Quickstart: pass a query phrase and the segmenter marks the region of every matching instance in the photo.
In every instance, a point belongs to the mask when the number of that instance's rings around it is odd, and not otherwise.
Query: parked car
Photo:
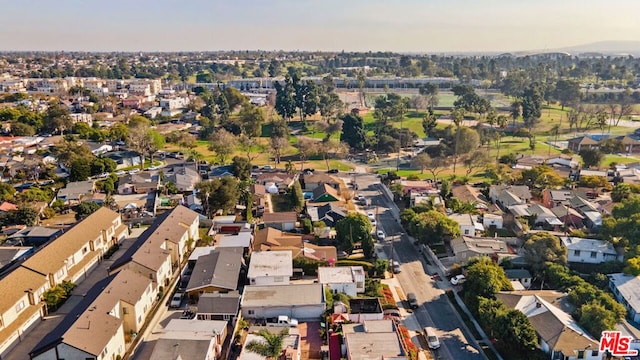
[[[375,221],[375,216],[372,212],[368,212],[370,213],[367,213],[367,217],[372,221]]]
[[[181,305],[184,295],[184,293],[180,292],[176,292],[173,296],[170,303],[170,308],[179,308]]]
[[[335,174],[339,173],[339,170],[337,169],[332,169],[328,170],[328,173],[331,174]]]
[[[392,269],[394,274],[397,274],[401,272],[400,262],[393,260],[392,263]]]
[[[401,319],[402,317],[400,311],[397,309],[393,309],[393,308],[391,309],[385,309],[383,312],[384,315],[390,317],[398,319]]]
[[[423,331],[423,334],[426,341],[430,349],[437,349],[440,347],[440,343],[434,329],[430,327],[425,327]]]
[[[464,283],[464,282],[466,279],[464,275],[460,274],[461,275],[457,275],[451,278],[450,281],[452,285],[458,285]]]
[[[140,171],[140,169],[136,168],[137,169],[133,169],[129,171],[128,170],[128,174],[132,175],[133,174],[139,173]]]
[[[376,234],[378,240],[382,241],[385,240],[386,236],[386,235],[383,230],[378,230]]]
[[[416,309],[419,307],[416,295],[413,293],[408,293],[407,296],[407,300],[411,309]]]

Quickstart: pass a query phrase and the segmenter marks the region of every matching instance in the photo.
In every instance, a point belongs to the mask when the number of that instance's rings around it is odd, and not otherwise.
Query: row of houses
[[[0,291],[3,295],[0,301],[0,355],[3,356],[48,313],[42,298],[43,293],[67,280],[78,284],[83,281],[86,274],[92,271],[99,263],[108,249],[122,240],[128,233],[127,227],[123,225],[118,214],[104,207],[97,211],[40,249],[0,280]]]

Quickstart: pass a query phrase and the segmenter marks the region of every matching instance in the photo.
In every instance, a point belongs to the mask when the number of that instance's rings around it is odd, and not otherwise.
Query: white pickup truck
[[[266,324],[269,327],[297,327],[298,323],[298,320],[284,315],[282,315],[275,318],[267,319]]]

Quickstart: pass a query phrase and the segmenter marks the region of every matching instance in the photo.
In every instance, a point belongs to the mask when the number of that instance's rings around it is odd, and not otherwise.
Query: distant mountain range
[[[636,56],[640,55],[640,41],[602,41],[588,44],[566,47],[558,49],[558,51],[564,51],[573,54],[593,52],[608,55],[615,55],[628,54]]]

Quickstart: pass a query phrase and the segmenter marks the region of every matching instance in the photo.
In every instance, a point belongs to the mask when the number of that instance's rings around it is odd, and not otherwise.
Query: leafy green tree
[[[326,120],[330,118],[334,117],[340,113],[344,105],[337,94],[333,92],[323,92],[319,97],[318,105],[318,109],[322,117]]]
[[[566,263],[567,259],[567,249],[561,245],[560,239],[556,236],[545,232],[539,232],[529,236],[525,242],[523,247],[526,261],[530,264],[534,272],[540,275],[543,270],[545,269],[546,263],[551,262],[562,264]]]
[[[547,165],[538,165],[540,166],[535,166],[530,169],[526,169],[521,172],[521,177],[518,182],[524,185],[537,189],[556,188],[562,185],[565,180],[557,174],[557,172],[551,167]]]
[[[82,159],[88,163],[95,157],[88,146],[74,141],[61,140],[61,141],[55,144],[52,150],[53,154],[57,157],[59,163],[60,163],[69,168],[73,162],[78,159]]]
[[[399,121],[403,118],[408,106],[408,99],[397,94],[393,93],[378,96],[375,100],[373,117],[375,118],[379,128],[386,126],[389,121]]]
[[[303,207],[304,205],[304,201],[302,189],[299,181],[295,181],[291,189],[290,193],[291,203],[296,211],[300,211]]]
[[[26,124],[18,122],[16,122],[11,124],[11,134],[15,136],[31,136],[35,135],[36,131],[31,125]]]
[[[243,134],[249,137],[257,137],[261,135],[262,125],[265,121],[265,117],[264,113],[261,108],[251,104],[247,104],[243,106],[238,115]]]
[[[539,120],[541,116],[542,102],[543,100],[540,87],[536,84],[533,84],[526,89],[523,94],[521,106],[522,106],[522,113],[523,119],[530,133],[532,132],[532,128],[536,125]]]
[[[117,141],[125,141],[129,136],[129,130],[127,126],[125,124],[118,122],[109,128],[107,137],[112,140]]]
[[[606,330],[614,330],[618,320],[612,312],[607,310],[603,305],[596,301],[592,301],[591,303],[586,303],[580,307],[580,314],[581,314],[579,323],[591,334],[596,336]]]
[[[405,219],[408,223],[408,233],[413,236],[420,242],[424,244],[431,244],[441,242],[448,238],[456,237],[460,235],[459,223],[449,218],[444,214],[435,210],[429,210],[429,211],[418,213]]]
[[[437,119],[435,115],[434,115],[432,111],[428,111],[425,115],[422,121],[422,126],[426,136],[432,136],[432,131],[436,128],[437,124]]]
[[[467,269],[466,280],[463,285],[465,294],[468,298],[473,299],[478,297],[493,298],[498,291],[514,290],[502,267],[495,263],[489,257],[481,256],[470,259]],[[472,301],[477,309],[477,300],[472,300]]]
[[[201,201],[205,208],[206,212],[209,216],[218,211],[226,212],[234,208],[238,202],[239,196],[240,196],[238,182],[234,177],[224,177],[201,182],[196,185],[196,189],[198,190],[197,196]]]
[[[366,149],[366,134],[364,129],[363,120],[360,116],[352,114],[346,114],[340,118],[342,121],[342,132],[340,136],[340,141],[345,142],[353,149],[359,151]]]
[[[294,116],[296,108],[296,97],[294,85],[290,76],[286,74],[284,81],[284,85],[280,84],[280,82],[275,82],[274,85],[276,91],[275,111],[286,121],[290,120]]]
[[[273,152],[275,158],[276,164],[279,164],[282,153],[289,143],[289,135],[290,137],[289,129],[285,121],[277,121],[273,120],[271,124],[270,146]]]
[[[219,159],[222,164],[226,163],[227,157],[233,153],[235,146],[237,141],[235,136],[231,133],[223,129],[219,129],[211,135],[208,149],[215,152]]]
[[[367,239],[371,238],[372,227],[371,222],[363,213],[350,213],[348,216],[337,222],[335,227],[336,231],[336,238],[341,249],[348,252],[352,250],[355,243],[362,243]]]
[[[232,160],[232,172],[240,181],[244,181],[249,179],[251,175],[251,164],[248,159],[239,156],[235,156]]]
[[[0,200],[1,202],[8,201],[13,201],[16,190],[14,187],[9,184],[1,182],[0,183]]]
[[[70,130],[73,124],[69,111],[65,106],[58,102],[54,101],[50,102],[46,111],[44,115],[43,124],[44,130],[53,133],[57,133],[64,134],[65,131]]]
[[[271,360],[277,360],[283,351],[284,338],[288,335],[288,329],[283,329],[279,334],[273,334],[264,328],[258,332],[257,335],[261,336],[264,341],[253,340],[246,345],[246,349],[249,351],[265,357]]]
[[[94,202],[89,201],[85,201],[78,204],[74,210],[76,214],[76,216],[75,214],[76,220],[81,220],[87,217],[99,209],[100,209],[101,206]]]
[[[604,158],[604,154],[600,150],[596,149],[582,149],[579,153],[583,160],[583,164],[585,168],[598,167]]]
[[[39,212],[33,208],[24,204],[19,206],[17,210],[12,210],[8,211],[4,217],[2,217],[2,225],[6,226],[17,225],[22,225],[33,226],[37,224],[39,216]]]
[[[69,179],[71,181],[84,181],[88,179],[91,175],[91,168],[90,163],[83,159],[77,159],[71,163]]]
[[[564,111],[564,107],[570,105],[574,104],[580,99],[581,95],[579,84],[576,80],[561,79],[556,83],[555,90],[555,96],[559,101],[562,107],[563,112]]]
[[[222,93],[223,93],[229,109],[232,113],[238,106],[246,106],[249,102],[249,98],[241,93],[241,91],[234,87],[228,86],[223,89]]]

